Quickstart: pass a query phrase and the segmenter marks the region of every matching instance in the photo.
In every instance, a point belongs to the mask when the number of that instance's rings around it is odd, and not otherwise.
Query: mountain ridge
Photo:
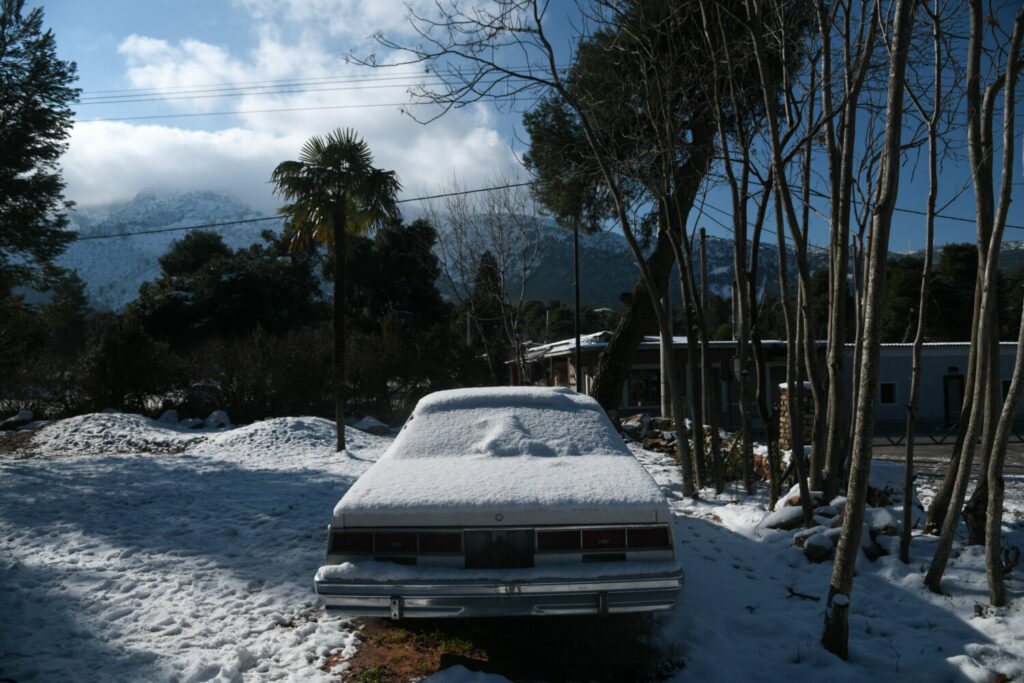
[[[184,234],[181,230],[97,239],[103,236],[268,218],[231,195],[210,191],[175,191],[145,190],[127,202],[83,209],[69,214],[70,226],[82,236],[57,260],[58,265],[77,271],[84,281],[91,306],[100,310],[120,310],[137,296],[139,285],[160,276],[159,257]],[[580,234],[581,269],[581,302],[587,307],[618,307],[623,294],[631,292],[640,272],[622,235],[608,231],[591,235]],[[524,295],[525,299],[572,301],[572,232],[549,221],[542,221],[536,260],[528,275]],[[733,278],[733,242],[727,238],[707,237],[709,291],[723,297],[730,297]],[[260,235],[265,229],[281,230],[281,220],[269,220],[235,225],[218,230],[229,247],[238,249],[260,241]],[[758,276],[759,285],[774,296],[778,293],[777,245],[761,243]],[[1024,242],[1005,242],[999,263],[1003,272],[1014,272],[1024,264]],[[811,271],[827,268],[827,250],[811,249]],[[796,259],[791,247],[787,247],[791,283],[796,281]],[[512,275],[508,290],[518,293],[522,282]],[[442,277],[437,286],[450,299],[451,288]],[[672,275],[672,296],[678,300],[678,278]],[[892,256],[918,256],[920,252],[892,252]],[[695,244],[694,263],[699,268],[699,254]],[[942,249],[936,248],[936,262]]]

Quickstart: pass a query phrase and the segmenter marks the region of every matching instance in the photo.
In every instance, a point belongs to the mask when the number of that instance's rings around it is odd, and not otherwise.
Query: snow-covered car
[[[673,607],[685,578],[676,557],[670,510],[659,487],[627,448],[596,400],[564,388],[504,387],[442,391],[423,398],[387,452],[353,485],[335,507],[329,528],[326,562],[315,575],[315,589],[328,609],[350,615],[398,618],[590,614],[656,611]]]

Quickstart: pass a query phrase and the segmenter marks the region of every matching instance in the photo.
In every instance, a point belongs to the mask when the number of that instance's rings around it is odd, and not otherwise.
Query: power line
[[[348,78],[344,77],[331,77],[258,81],[212,84],[171,86],[160,88],[144,88],[90,91],[80,97],[79,104],[100,103],[105,100],[116,102],[146,97],[165,97],[176,98],[183,95],[201,95],[236,92],[242,90],[258,91],[277,88],[303,88],[320,85],[389,83],[395,81],[408,81],[423,73],[389,76]]]
[[[361,76],[342,76],[338,75],[317,77],[286,79],[276,79],[252,81],[220,82],[158,87],[114,89],[84,91],[83,100],[110,97],[126,97],[165,94],[186,94],[190,92],[210,92],[219,90],[228,91],[246,88],[297,86],[342,83],[372,83],[421,77],[442,78],[443,75],[433,71],[414,71],[391,75]],[[567,66],[555,67],[561,71]]]
[[[443,85],[444,81],[439,76],[415,81],[410,81],[404,78],[398,82],[356,81],[346,80],[326,81],[304,84],[284,84],[273,86],[228,87],[216,89],[173,92],[157,92],[82,98],[78,101],[79,105],[94,105],[140,103],[161,101],[190,100],[252,96],[288,95],[315,92],[336,92],[341,91],[410,88],[432,85]],[[497,78],[480,82],[481,87],[495,85],[502,79]],[[310,87],[312,86],[332,86],[330,87]]]
[[[87,123],[92,122],[142,120],[177,118],[185,118],[209,116],[219,116],[260,113],[273,113],[306,111],[351,109],[418,106],[432,104],[429,102],[409,102],[403,103],[358,104],[346,105],[333,105],[313,107],[301,107],[279,108],[252,110],[241,110],[195,113],[185,113],[119,117],[86,119],[82,120],[76,119],[74,123]]]
[[[137,116],[84,119],[76,119],[74,123],[106,122],[176,118],[185,118],[211,116],[224,116],[246,114],[331,110],[394,107],[403,108],[413,106],[422,106],[434,104],[438,106],[445,106],[439,103],[431,102],[398,102],[396,103],[358,104],[346,105],[334,105],[311,107],[300,107],[226,111],[195,113],[165,114]],[[499,102],[504,101],[531,102],[536,101],[540,98],[525,98],[513,96],[492,98],[488,101]]]

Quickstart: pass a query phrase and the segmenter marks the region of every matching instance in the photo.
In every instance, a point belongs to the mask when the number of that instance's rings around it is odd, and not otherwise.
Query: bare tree
[[[932,273],[935,215],[938,196],[938,168],[940,139],[939,135],[944,103],[942,78],[944,65],[943,34],[941,28],[943,10],[938,0],[933,0],[933,8],[922,7],[930,19],[932,43],[932,96],[930,113],[927,104],[908,84],[907,94],[926,127],[928,142],[928,166],[929,188],[926,204],[925,226],[926,230],[925,252],[917,310],[916,330],[912,350],[912,370],[910,395],[907,408],[906,437],[907,441],[905,463],[903,508],[899,557],[903,563],[909,563],[909,552],[911,541],[912,513],[914,501],[914,446],[922,370],[921,365],[921,356],[925,335],[925,327]]]
[[[1014,126],[1015,87],[1024,63],[1019,54],[1024,33],[1024,6],[1017,12],[1008,46],[1005,70],[986,87],[982,97],[981,84],[982,45],[987,17],[981,0],[971,0],[967,78],[968,140],[977,207],[977,223],[979,258],[980,301],[976,302],[976,328],[973,333],[978,340],[971,410],[955,482],[934,556],[925,579],[926,586],[939,593],[941,580],[952,549],[953,539],[971,472],[978,434],[984,424],[983,453],[995,453],[997,426],[1003,422],[995,412],[999,393],[998,346],[988,343],[995,322],[999,250],[1011,200]],[[1003,157],[998,204],[995,200],[993,171],[994,159],[993,121],[996,97],[1003,90]],[[987,473],[978,484],[984,483],[987,497],[990,482],[997,479],[1000,496],[1002,492],[1002,462],[1002,455],[989,456],[982,471]],[[990,570],[990,583],[1001,584],[1001,576],[994,577]],[[998,536],[998,530],[991,535],[986,527],[985,537]],[[992,501],[986,501],[985,510],[991,510]],[[988,548],[987,552],[999,552],[998,548]],[[1001,597],[998,591],[992,591],[994,597]],[[1001,517],[1001,501],[997,515]]]
[[[899,186],[899,180],[905,70],[913,20],[914,0],[900,0],[895,9],[892,37],[889,49],[890,59],[885,134],[878,192],[872,215],[868,278],[866,282],[863,349],[860,367],[855,369],[861,385],[855,410],[855,423],[849,482],[842,529],[837,546],[827,604],[822,642],[827,649],[844,659],[848,656],[849,623],[848,616],[856,560],[860,549],[874,428],[880,343],[881,306],[891,224]]]
[[[428,63],[441,82],[439,86],[426,86],[415,93],[419,98],[439,104],[443,111],[497,95],[518,96],[527,91],[540,91],[544,96],[553,98],[572,114],[589,151],[590,158],[604,185],[614,222],[621,231],[638,266],[654,311],[663,343],[672,344],[671,320],[659,302],[662,289],[648,264],[635,229],[630,200],[624,186],[630,177],[617,155],[619,144],[602,125],[599,109],[603,101],[588,98],[569,82],[546,32],[544,18],[547,4],[531,0],[503,0],[490,7],[466,9],[454,2],[437,3],[434,16],[412,15],[411,22],[421,41],[417,47],[402,45],[380,38],[383,45],[407,53],[412,63]],[[677,441],[683,474],[685,495],[695,495],[693,468],[684,431],[680,429],[680,437]],[[613,32],[622,15],[615,15],[615,7],[604,7],[595,2],[590,18]],[[683,402],[673,358],[670,354],[668,368],[674,416],[683,416]],[[511,49],[518,67],[505,60],[506,49]]]
[[[817,461],[815,465],[823,465],[827,476],[827,493],[833,495],[839,490],[845,454],[843,359],[845,353],[850,229],[854,179],[854,159],[858,142],[856,133],[861,94],[868,74],[875,43],[878,9],[873,0],[861,0],[857,9],[849,0],[833,3],[827,7],[823,0],[816,0],[815,6],[821,43],[820,73],[822,105],[825,112],[837,111],[837,116],[823,119],[822,140],[828,164],[829,222],[830,226],[829,309],[826,361],[828,394],[826,409],[822,415],[826,431],[823,462]],[[821,481],[817,467],[811,467],[811,488],[819,488]],[[838,55],[833,55],[833,32],[840,42]],[[836,103],[837,78],[840,102]]]
[[[516,355],[516,367],[522,381],[525,364],[522,359],[521,316],[528,281],[538,258],[542,224],[541,209],[524,184],[522,177],[509,174],[495,177],[489,184],[496,189],[478,193],[468,192],[454,179],[442,192],[445,196],[428,204],[425,212],[433,225],[438,226],[437,251],[444,279],[454,300],[467,307],[471,321],[481,339],[487,342],[485,327],[499,327],[508,346]],[[485,251],[493,257],[497,276],[485,292],[477,291],[476,273]],[[493,377],[498,378],[502,371],[496,364],[503,361],[487,355]],[[493,305],[483,306],[484,301]]]

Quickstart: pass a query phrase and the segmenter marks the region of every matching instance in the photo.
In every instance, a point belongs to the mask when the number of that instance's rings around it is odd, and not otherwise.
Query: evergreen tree
[[[967,341],[971,329],[974,312],[975,289],[978,261],[977,247],[973,243],[946,244],[936,265],[935,276],[932,285],[932,300],[935,306],[934,314],[929,314],[929,339],[933,341]]]
[[[76,64],[57,59],[55,38],[50,30],[43,31],[41,7],[23,14],[24,0],[0,0],[0,164],[0,300],[8,298],[14,286],[41,282],[48,273],[47,268],[75,236],[66,230],[67,218],[61,213],[72,205],[63,199],[64,184],[57,161],[66,149],[73,113],[68,105],[78,97],[79,90],[70,86],[76,79]]]
[[[487,358],[493,385],[507,384],[507,375],[504,364],[509,354],[507,339],[503,329],[505,322],[505,310],[504,291],[498,265],[490,251],[485,251],[481,256],[475,277],[473,293],[468,302],[475,335]]]
[[[214,337],[237,338],[250,335],[257,327],[274,334],[312,324],[324,319],[319,283],[315,277],[314,262],[306,254],[289,250],[286,240],[270,231],[263,232],[264,243],[237,250],[230,249],[219,234],[207,231],[193,231],[175,243],[160,259],[161,275],[157,280],[142,284],[138,298],[131,307],[147,333],[180,349],[193,347]]]

